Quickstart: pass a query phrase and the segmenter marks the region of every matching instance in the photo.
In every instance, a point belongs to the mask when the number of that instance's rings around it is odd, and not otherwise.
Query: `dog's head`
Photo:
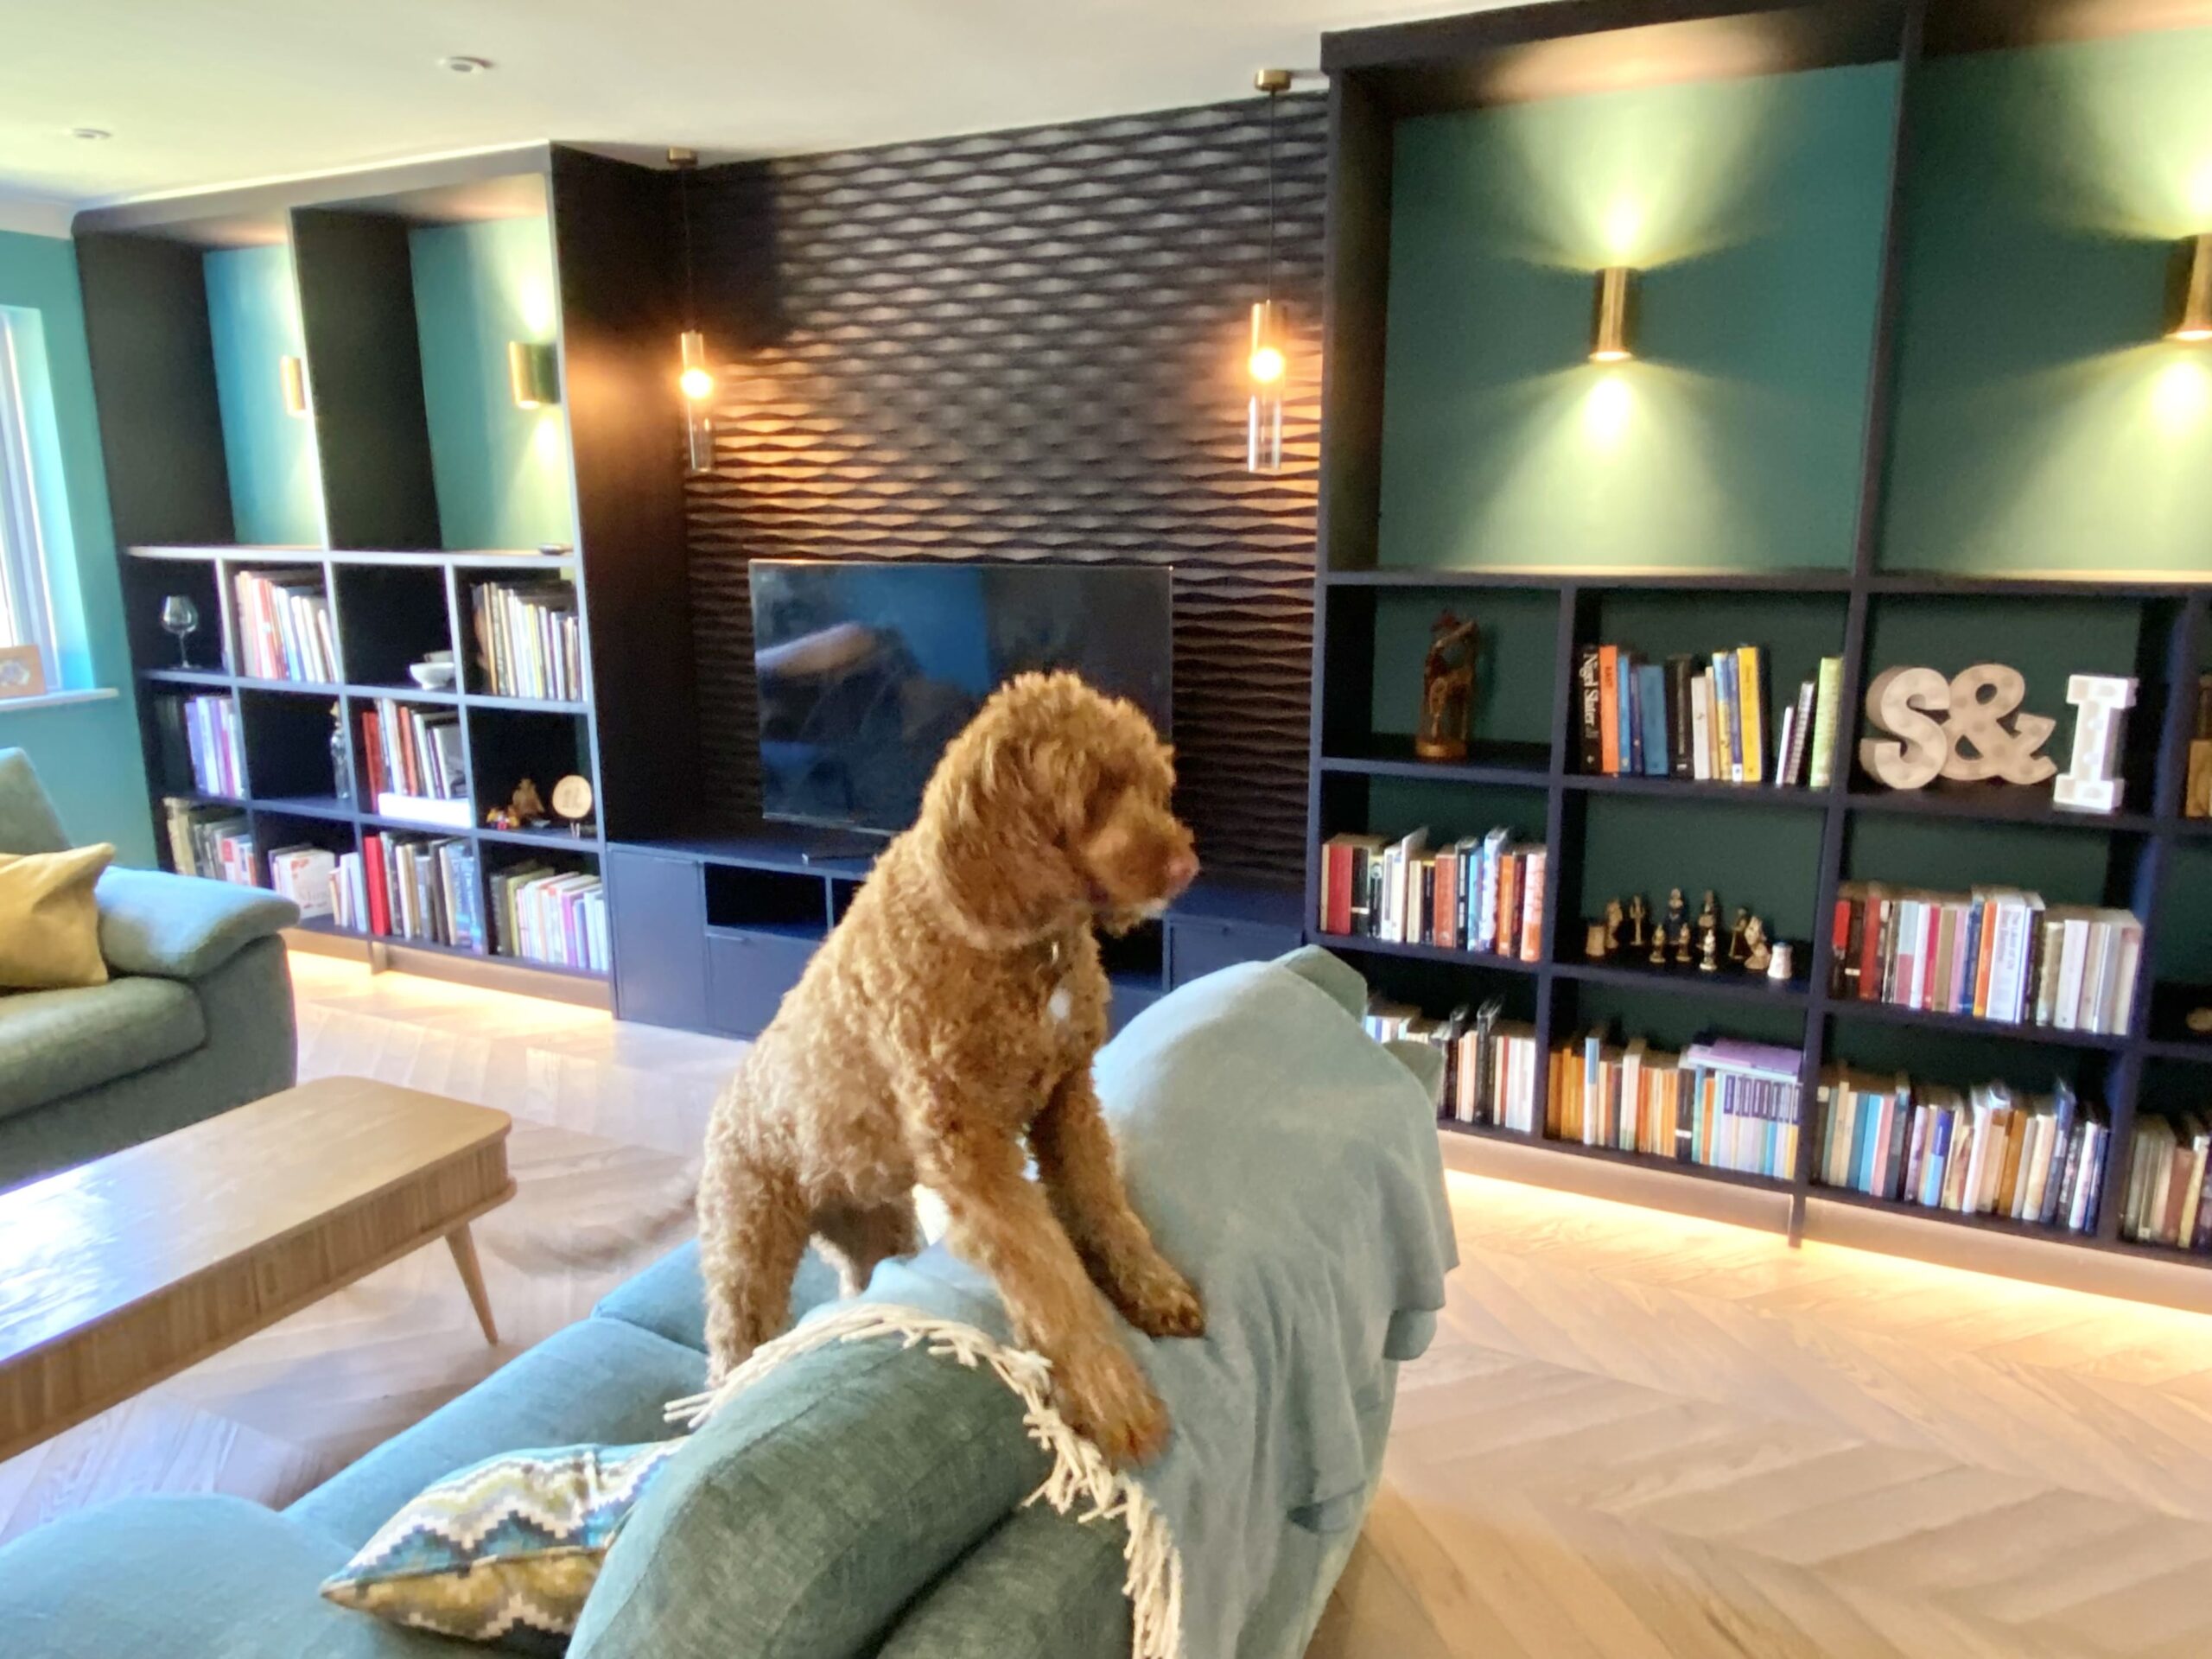
[[[1072,673],[1018,676],[998,690],[948,747],[925,791],[919,832],[957,903],[972,922],[995,933],[1032,937],[1087,913],[1115,932],[1158,913],[1189,885],[1199,868],[1191,832],[1175,816],[1169,803],[1175,780],[1172,752],[1135,705],[1101,695]]]

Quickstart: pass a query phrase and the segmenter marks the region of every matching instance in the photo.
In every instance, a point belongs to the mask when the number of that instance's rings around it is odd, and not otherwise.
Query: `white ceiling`
[[[0,197],[7,219],[61,221],[71,207],[554,138],[651,155],[671,143],[696,146],[707,159],[818,150],[1213,102],[1250,93],[1250,72],[1262,65],[1313,66],[1323,29],[1483,8],[1488,0],[0,0]],[[493,71],[467,78],[437,67],[448,54],[490,59]],[[79,125],[112,130],[103,143],[71,137]]]

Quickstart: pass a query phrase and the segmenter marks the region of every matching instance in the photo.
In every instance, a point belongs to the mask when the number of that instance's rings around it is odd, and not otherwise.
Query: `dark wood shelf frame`
[[[2212,836],[2212,822],[2180,816],[2193,689],[2206,653],[2212,569],[1957,573],[1878,568],[1878,545],[1896,397],[1904,193],[1912,160],[1911,99],[1932,12],[1943,12],[1946,52],[2006,43],[1961,35],[1942,0],[1827,0],[1788,7],[1751,0],[1562,0],[1555,3],[1325,35],[1322,62],[1332,76],[1323,404],[1308,846],[1358,823],[1345,814],[1357,780],[1385,779],[1545,791],[1547,926],[1554,959],[1541,965],[1314,931],[1320,861],[1309,851],[1307,937],[1351,957],[1405,957],[1478,972],[1535,973],[1537,1048],[1549,1054],[1578,985],[1653,990],[1710,1001],[1715,1027],[1760,1005],[1802,1016],[1799,1166],[1793,1180],[1770,1184],[1789,1198],[1789,1238],[1802,1237],[1808,1200],[1888,1211],[2043,1242],[2205,1268],[2212,1257],[2122,1242],[2117,1234],[2145,1062],[2212,1065],[2212,1046],[2153,1029],[2156,944],[2176,848]],[[1473,570],[1382,567],[1377,560],[1394,130],[1399,119],[1485,103],[1492,71],[1529,44],[1633,30],[1670,31],[1676,45],[1770,34],[1758,69],[1717,67],[1725,75],[1884,61],[1900,68],[1850,566],[1763,570],[1499,565]],[[1821,831],[1810,913],[1823,933],[1850,862],[1853,825],[1889,818],[1980,826],[2029,826],[2106,838],[2108,902],[2126,902],[2145,927],[2132,1029],[2108,1034],[1993,1022],[1830,996],[1825,938],[1799,947],[1798,983],[1781,988],[1622,962],[1576,961],[1582,925],[1560,902],[1580,890],[1581,800],[1703,803],[1819,814]],[[2132,789],[2124,811],[2094,816],[2056,808],[2046,787],[1884,792],[1857,772],[1853,736],[1866,679],[1873,602],[1917,599],[2094,600],[2139,605],[2146,636],[2135,669],[2147,690],[2127,759]],[[1989,1217],[1955,1215],[1825,1188],[1815,1182],[1821,1074],[1849,1048],[1841,1027],[1858,1023],[2025,1045],[2101,1065],[2112,1135],[2094,1237]],[[1573,655],[1603,595],[1623,592],[1826,597],[1840,607],[1843,673],[1834,782],[1816,791],[1573,772]],[[1404,740],[1362,735],[1374,686],[1375,592],[1434,593],[1440,603],[1484,593],[1558,595],[1548,744],[1479,744],[1465,763],[1424,763]],[[1446,1121],[1442,1129],[1570,1156],[1601,1154],[1665,1173],[1710,1177],[1699,1167]],[[1557,59],[1588,68],[1604,55],[1593,51]]]

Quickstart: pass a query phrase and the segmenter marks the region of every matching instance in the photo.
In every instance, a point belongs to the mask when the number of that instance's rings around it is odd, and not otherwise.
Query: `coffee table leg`
[[[472,1233],[465,1223],[445,1236],[476,1315],[487,1342],[496,1346],[499,1339]]]

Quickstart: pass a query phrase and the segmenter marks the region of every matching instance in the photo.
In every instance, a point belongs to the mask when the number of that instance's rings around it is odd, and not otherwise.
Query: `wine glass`
[[[194,600],[183,594],[170,594],[164,599],[160,616],[161,626],[177,639],[180,653],[180,667],[190,668],[188,639],[200,625],[200,614]]]

